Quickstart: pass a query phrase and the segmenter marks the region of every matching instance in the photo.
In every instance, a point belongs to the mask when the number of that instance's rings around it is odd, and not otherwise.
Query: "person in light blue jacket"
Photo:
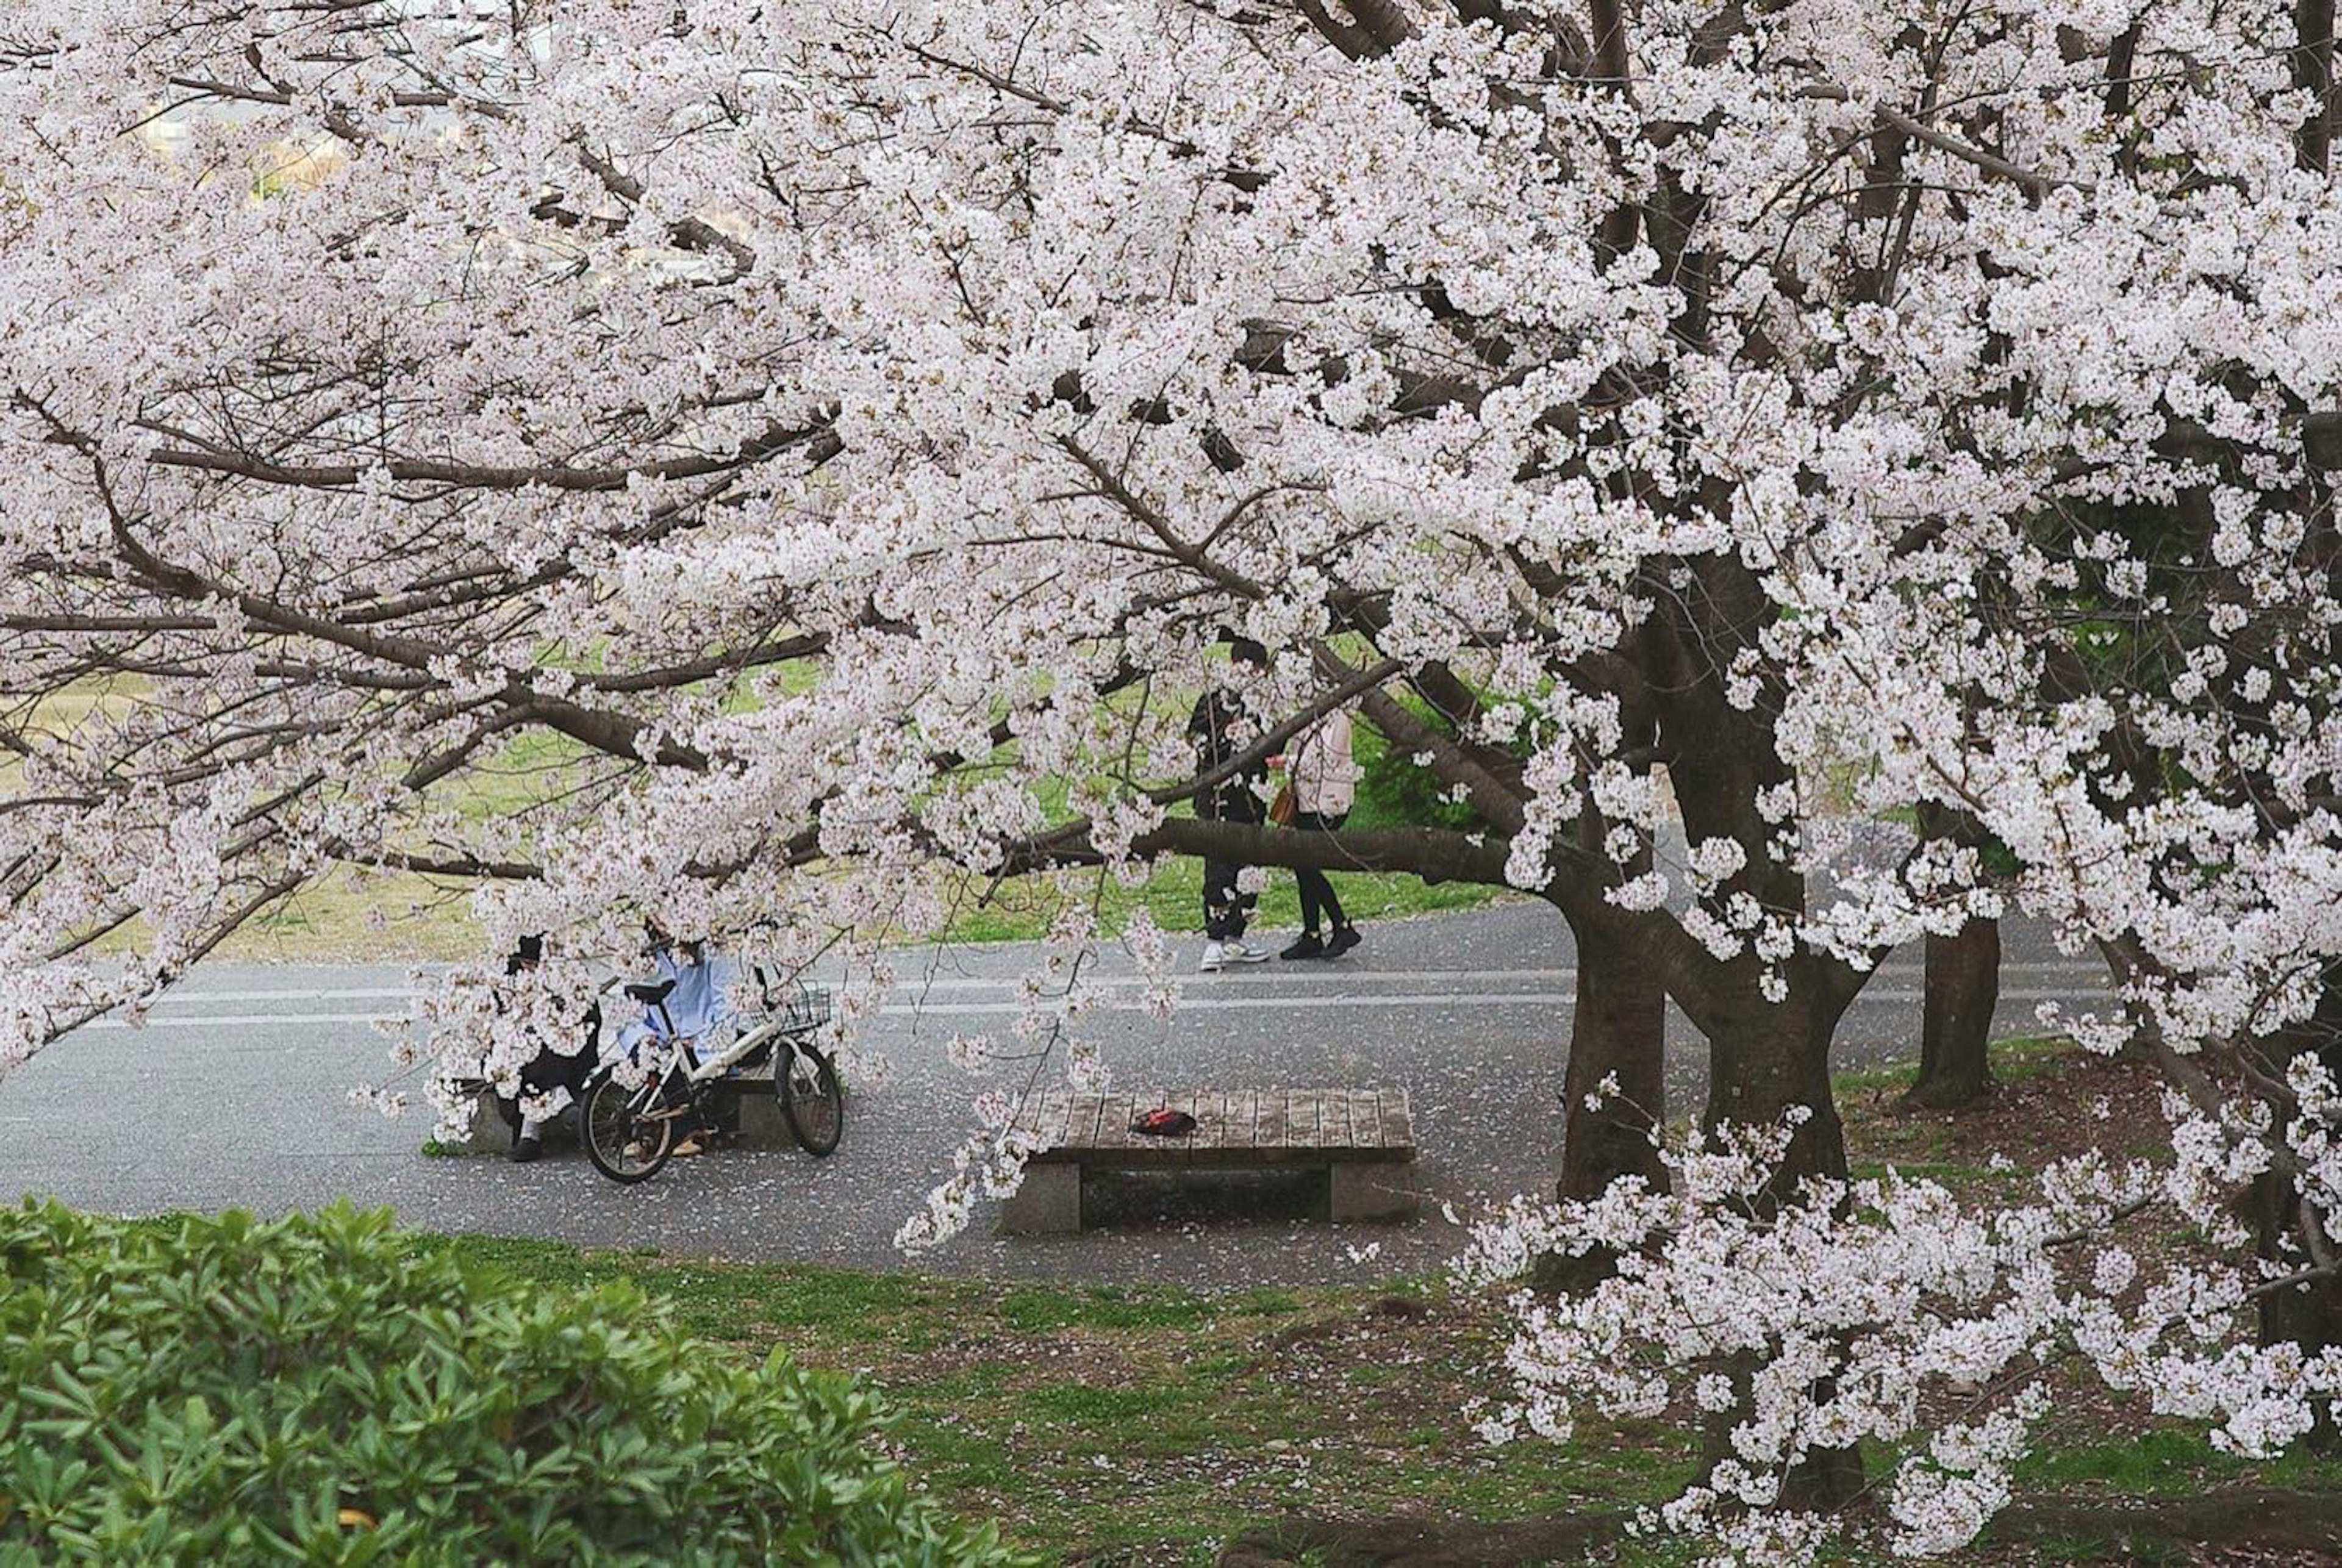
[[[616,1040],[620,1054],[631,1054],[637,1045],[661,1033],[669,1024],[702,1060],[728,1042],[735,1018],[731,997],[738,972],[733,959],[708,942],[676,943],[655,923],[646,923],[653,970],[646,983],[673,982],[673,988],[662,1004],[621,1028]],[[721,1131],[710,1122],[687,1129],[674,1153],[678,1157],[703,1154]]]

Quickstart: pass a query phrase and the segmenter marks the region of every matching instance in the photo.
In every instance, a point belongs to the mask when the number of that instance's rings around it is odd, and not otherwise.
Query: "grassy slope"
[[[251,959],[455,958],[475,954],[480,938],[463,884],[402,874],[361,878],[342,871],[301,892],[228,940],[222,955]],[[952,941],[1034,940],[1046,933],[1056,914],[1072,901],[1096,902],[1108,932],[1118,931],[1134,909],[1143,904],[1166,932],[1201,930],[1202,863],[1182,858],[1168,860],[1141,888],[1126,888],[1106,875],[1016,878],[995,889],[980,877],[956,885],[957,913],[946,934]],[[563,786],[576,750],[555,738],[534,737],[507,748],[492,765],[464,775],[455,804],[474,821],[521,811]],[[1500,890],[1466,884],[1427,885],[1404,874],[1338,874],[1336,884],[1348,915],[1360,923],[1480,906],[1507,895]],[[1355,746],[1367,774],[1351,825],[1375,828],[1437,819],[1443,811],[1418,771],[1388,754],[1379,735],[1360,724]],[[1298,894],[1289,873],[1276,872],[1263,895],[1256,925],[1269,932],[1298,928]],[[1066,814],[1063,784],[1045,792],[1039,804],[1054,821]]]
[[[482,934],[468,908],[468,884],[403,874],[366,874],[346,868],[330,874],[250,922],[221,946],[221,956],[251,960],[454,959],[477,954]],[[1129,890],[1105,877],[1016,879],[995,889],[979,877],[956,889],[958,912],[946,934],[954,941],[1032,940],[1046,934],[1055,914],[1071,899],[1096,900],[1111,933],[1143,904],[1164,930],[1193,933],[1202,927],[1200,862],[1169,860],[1144,886]],[[584,749],[556,735],[531,733],[442,785],[434,799],[472,822],[519,815],[573,789],[595,760]],[[1390,754],[1378,734],[1362,724],[1356,732],[1356,756],[1366,772],[1352,825],[1374,827],[1446,820],[1454,814],[1436,799],[1423,770]],[[1348,914],[1363,922],[1482,905],[1506,895],[1498,889],[1453,884],[1429,887],[1404,874],[1341,874],[1337,884]],[[87,685],[42,700],[32,721],[41,729],[65,735],[85,722],[121,713],[142,698],[143,685],[135,681]],[[1298,899],[1289,873],[1275,873],[1262,900],[1258,925],[1273,932],[1298,927]],[[807,664],[766,673],[778,692],[804,691],[816,674]],[[1066,815],[1065,785],[1045,788],[1038,804],[1053,821]],[[143,926],[135,922],[111,940],[115,944],[139,942]],[[13,782],[15,764],[0,763],[0,793]]]
[[[345,871],[332,875],[254,921],[222,946],[221,956],[251,960],[455,959],[476,954],[481,937],[468,907],[466,888],[409,875],[382,875],[364,882]],[[952,942],[1037,940],[1069,896],[1042,878],[1018,878],[1005,884],[979,905],[980,885],[969,893],[946,934]],[[1432,886],[1398,874],[1348,874],[1336,879],[1347,914],[1359,923],[1486,905],[1507,895],[1498,890],[1459,883]],[[1143,904],[1166,932],[1196,932],[1201,929],[1202,863],[1179,858],[1167,863],[1139,889],[1126,889],[1108,879],[1083,879],[1098,890],[1107,931],[1118,931],[1133,908]],[[1290,932],[1299,924],[1297,894],[1289,874],[1276,872],[1262,897],[1256,929]]]
[[[862,1371],[886,1387],[901,1413],[899,1438],[914,1470],[956,1510],[1000,1517],[1019,1539],[1076,1563],[1211,1563],[1229,1538],[1292,1514],[1367,1522],[1545,1522],[1547,1556],[1578,1561],[1589,1539],[1610,1560],[1671,1563],[1678,1557],[1622,1543],[1617,1512],[1665,1499],[1691,1474],[1696,1439],[1684,1424],[1587,1421],[1566,1445],[1526,1440],[1493,1451],[1475,1439],[1461,1411],[1476,1396],[1494,1394],[1506,1324],[1491,1303],[1454,1298],[1436,1280],[1382,1287],[1199,1294],[1167,1286],[1047,1285],[664,1259],[655,1253],[586,1253],[562,1244],[468,1238],[436,1240],[550,1285],[630,1275],[667,1301],[696,1331],[754,1354],[781,1343],[809,1362]],[[2063,1044],[2020,1042],[2000,1051],[2008,1092],[1990,1110],[1959,1117],[1897,1114],[1897,1077],[1851,1074],[1840,1085],[1852,1142],[1874,1164],[1927,1173],[1972,1192],[2006,1186],[1984,1164],[1995,1150],[2031,1165],[2108,1099],[2107,1141],[2128,1143],[2150,1085],[2137,1071],[2081,1060]],[[2342,1490],[2342,1463],[2300,1455],[2260,1466],[2220,1456],[2199,1436],[2100,1392],[2050,1428],[2024,1475],[2024,1490],[2082,1501],[2197,1498],[2257,1483],[2310,1493]],[[2103,1534],[2086,1521],[1970,1554],[1967,1562],[2138,1561],[2185,1543]]]

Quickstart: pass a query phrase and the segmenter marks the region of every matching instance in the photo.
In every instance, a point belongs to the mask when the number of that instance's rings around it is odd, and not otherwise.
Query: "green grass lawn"
[[[1438,1285],[1202,1293],[1165,1286],[1033,1284],[704,1262],[527,1242],[435,1238],[419,1244],[456,1249],[550,1287],[634,1277],[696,1332],[755,1355],[780,1343],[807,1363],[856,1371],[883,1387],[900,1415],[896,1433],[912,1471],[949,1506],[967,1516],[999,1518],[1015,1539],[1070,1563],[1210,1563],[1235,1533],[1293,1513],[1529,1520],[1558,1511],[1603,1513],[1652,1501],[1689,1478],[1695,1453],[1686,1435],[1656,1424],[1596,1425],[1573,1444],[1483,1445],[1459,1412],[1466,1400],[1493,1389],[1486,1372],[1501,1348],[1504,1322],[1489,1303],[1452,1299]]]
[[[1235,1538],[1287,1533],[1307,1542],[1295,1561],[1368,1561],[1324,1545],[1349,1532],[1371,1541],[1404,1522],[1485,1529],[1513,1551],[1540,1541],[1556,1562],[1688,1563],[1679,1548],[1627,1540],[1626,1517],[1675,1494],[1696,1473],[1696,1439],[1687,1423],[1585,1421],[1566,1444],[1527,1439],[1490,1449],[1469,1431],[1466,1403],[1500,1391],[1495,1370],[1507,1326],[1493,1303],[1452,1296],[1439,1283],[1206,1294],[1159,1285],[1041,1284],[723,1263],[484,1238],[422,1238],[553,1289],[632,1277],[696,1332],[747,1357],[781,1344],[807,1363],[856,1372],[882,1387],[898,1416],[895,1433],[912,1473],[956,1513],[998,1519],[1011,1538],[1066,1563],[1209,1564]],[[2198,1433],[2151,1423],[2111,1437],[2087,1423],[2051,1428],[2022,1475],[2021,1498],[2047,1492],[2068,1508],[2218,1495],[2225,1489],[2280,1487],[2288,1494],[2342,1493],[2342,1462],[2301,1453],[2259,1466],[2218,1454]],[[2085,1515],[2045,1533],[2037,1519],[1963,1562],[2201,1562],[2188,1543],[2102,1530]],[[1884,1554],[1855,1549],[1835,1561],[1884,1563]]]
[[[1166,862],[1141,888],[1128,890],[1110,877],[1083,877],[1066,891],[1041,878],[1027,878],[1006,884],[987,903],[961,905],[948,930],[952,941],[1034,940],[1046,932],[1056,912],[1074,900],[1095,901],[1107,932],[1119,931],[1133,910],[1144,905],[1160,929],[1186,933],[1202,930],[1202,862],[1179,857]],[[1339,874],[1333,879],[1346,915],[1358,924],[1445,911],[1476,908],[1516,896],[1496,889],[1465,884],[1426,884],[1411,875],[1391,873]],[[1272,871],[1253,923],[1256,931],[1297,931],[1300,918],[1296,886],[1290,873]]]
[[[1166,1284],[1034,1283],[750,1264],[485,1238],[419,1237],[552,1289],[632,1277],[696,1332],[744,1356],[781,1345],[808,1363],[857,1372],[883,1387],[898,1414],[896,1436],[912,1472],[958,1513],[999,1519],[1013,1538],[1067,1563],[1206,1564],[1241,1535],[1286,1542],[1259,1562],[1365,1562],[1409,1526],[1446,1533],[1446,1561],[1687,1563],[1692,1553],[1626,1538],[1632,1511],[1669,1499],[1695,1474],[1697,1438],[1690,1420],[1585,1421],[1566,1444],[1527,1439],[1490,1449],[1470,1431],[1466,1405],[1504,1393],[1500,1362],[1510,1326],[1500,1306],[1421,1278],[1370,1286],[1198,1293]],[[2266,1464],[2224,1456],[2197,1429],[2155,1417],[2143,1398],[2075,1383],[2075,1404],[2052,1418],[2020,1474],[2019,1503],[1962,1562],[2202,1563],[2280,1530],[2315,1541],[2330,1503],[2342,1539],[2342,1459],[2297,1452]],[[2137,1064],[2087,1058],[2067,1041],[2027,1038],[1997,1049],[2004,1090],[1988,1106],[1957,1115],[1897,1110],[1902,1075],[1865,1071],[1838,1083],[1850,1145],[1868,1168],[1925,1172],[1967,1193],[2014,1196],[2013,1177],[1987,1168],[1995,1153],[2031,1168],[2103,1099],[2114,1101],[2110,1128],[2151,1107],[2152,1078]],[[1883,1563],[1884,1553],[1856,1548],[1833,1561]]]

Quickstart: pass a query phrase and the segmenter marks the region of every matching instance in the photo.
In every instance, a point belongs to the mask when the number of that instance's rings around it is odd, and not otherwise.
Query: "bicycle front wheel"
[[[793,1042],[785,1052],[776,1052],[776,1091],[783,1115],[797,1143],[809,1154],[821,1157],[833,1153],[841,1140],[844,1117],[842,1090],[831,1061],[812,1046]]]
[[[580,1114],[587,1157],[600,1174],[612,1181],[629,1184],[643,1182],[657,1173],[669,1159],[674,1141],[674,1119],[648,1114],[663,1106],[662,1084],[656,1079],[631,1088],[606,1075],[589,1091]]]

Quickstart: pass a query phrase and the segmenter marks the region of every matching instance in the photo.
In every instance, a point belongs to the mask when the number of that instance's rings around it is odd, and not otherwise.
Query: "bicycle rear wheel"
[[[589,1091],[580,1114],[585,1144],[591,1164],[607,1179],[630,1185],[654,1176],[670,1158],[674,1141],[674,1119],[646,1114],[662,1107],[665,1097],[657,1079],[629,1088],[614,1077],[606,1076]]]
[[[776,1053],[776,1091],[783,1115],[797,1143],[811,1155],[825,1156],[835,1151],[842,1136],[844,1116],[842,1091],[832,1063],[825,1054],[809,1045],[791,1041],[786,1050]]]

